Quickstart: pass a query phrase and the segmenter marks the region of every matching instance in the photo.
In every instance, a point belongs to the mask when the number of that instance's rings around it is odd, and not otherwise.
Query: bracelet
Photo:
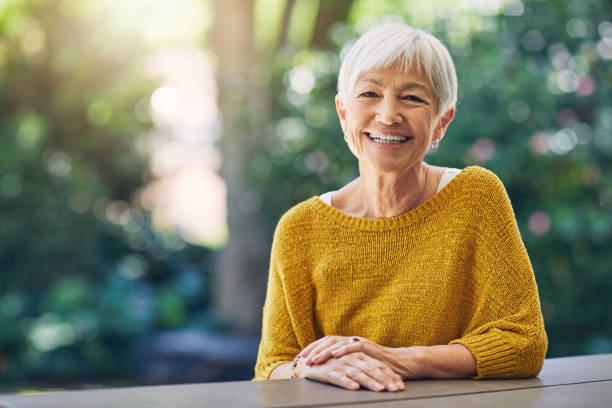
[[[301,357],[298,353],[294,359],[291,364],[291,374],[290,378],[293,379],[299,378],[297,376],[296,378],[296,373],[295,371],[297,367],[298,362]]]

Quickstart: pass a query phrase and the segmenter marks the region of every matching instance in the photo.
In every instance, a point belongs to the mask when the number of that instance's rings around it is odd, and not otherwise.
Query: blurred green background
[[[612,210],[612,3],[604,0],[530,1],[276,0],[220,1],[1,0],[0,11],[0,392],[36,389],[250,379],[256,351],[272,233],[279,216],[297,202],[343,185],[357,175],[356,162],[343,141],[333,105],[341,49],[376,22],[401,20],[434,33],[447,44],[456,63],[461,88],[456,116],[438,150],[426,158],[430,163],[455,167],[477,164],[493,170],[505,182],[536,274],[549,340],[548,357],[612,352]]]

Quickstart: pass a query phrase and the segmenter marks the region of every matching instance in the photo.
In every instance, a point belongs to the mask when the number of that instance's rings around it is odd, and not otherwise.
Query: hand
[[[422,377],[419,373],[421,370],[418,363],[419,359],[418,354],[420,348],[416,347],[400,348],[391,348],[382,346],[365,338],[356,336],[326,336],[311,343],[303,350],[298,354],[303,358],[306,365],[310,366],[318,364],[322,364],[331,358],[339,358],[351,353],[360,352],[382,362],[404,378],[409,378],[414,379]]]
[[[354,352],[341,357],[328,359],[325,363],[317,365],[303,365],[299,371],[299,376],[326,383],[330,383],[349,390],[356,390],[363,387],[373,391],[398,391],[403,390],[405,386],[400,376],[385,364],[361,352]]]
[[[309,365],[322,364],[330,358],[334,357],[333,352],[342,348],[343,347],[352,343],[363,341],[367,341],[367,339],[355,336],[326,336],[311,343],[299,353],[299,356],[305,359],[305,364]]]

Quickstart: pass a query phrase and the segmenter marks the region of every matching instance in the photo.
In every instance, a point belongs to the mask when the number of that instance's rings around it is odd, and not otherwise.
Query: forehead
[[[397,63],[387,67],[378,67],[367,70],[358,76],[354,86],[371,83],[378,86],[400,88],[412,87],[424,88],[427,92],[432,92],[432,87],[424,72],[420,71],[417,67],[412,66],[407,69],[401,69]]]

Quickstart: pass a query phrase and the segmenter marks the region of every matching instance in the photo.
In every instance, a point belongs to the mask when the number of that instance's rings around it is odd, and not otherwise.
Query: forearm
[[[393,369],[405,378],[466,378],[476,375],[476,360],[468,348],[460,344],[455,344],[451,345],[419,346],[403,348],[391,349],[391,353],[395,354],[395,363]]]
[[[278,366],[274,369],[270,375],[269,379],[271,380],[282,379],[287,379],[291,378],[291,364],[293,363],[285,363]]]

